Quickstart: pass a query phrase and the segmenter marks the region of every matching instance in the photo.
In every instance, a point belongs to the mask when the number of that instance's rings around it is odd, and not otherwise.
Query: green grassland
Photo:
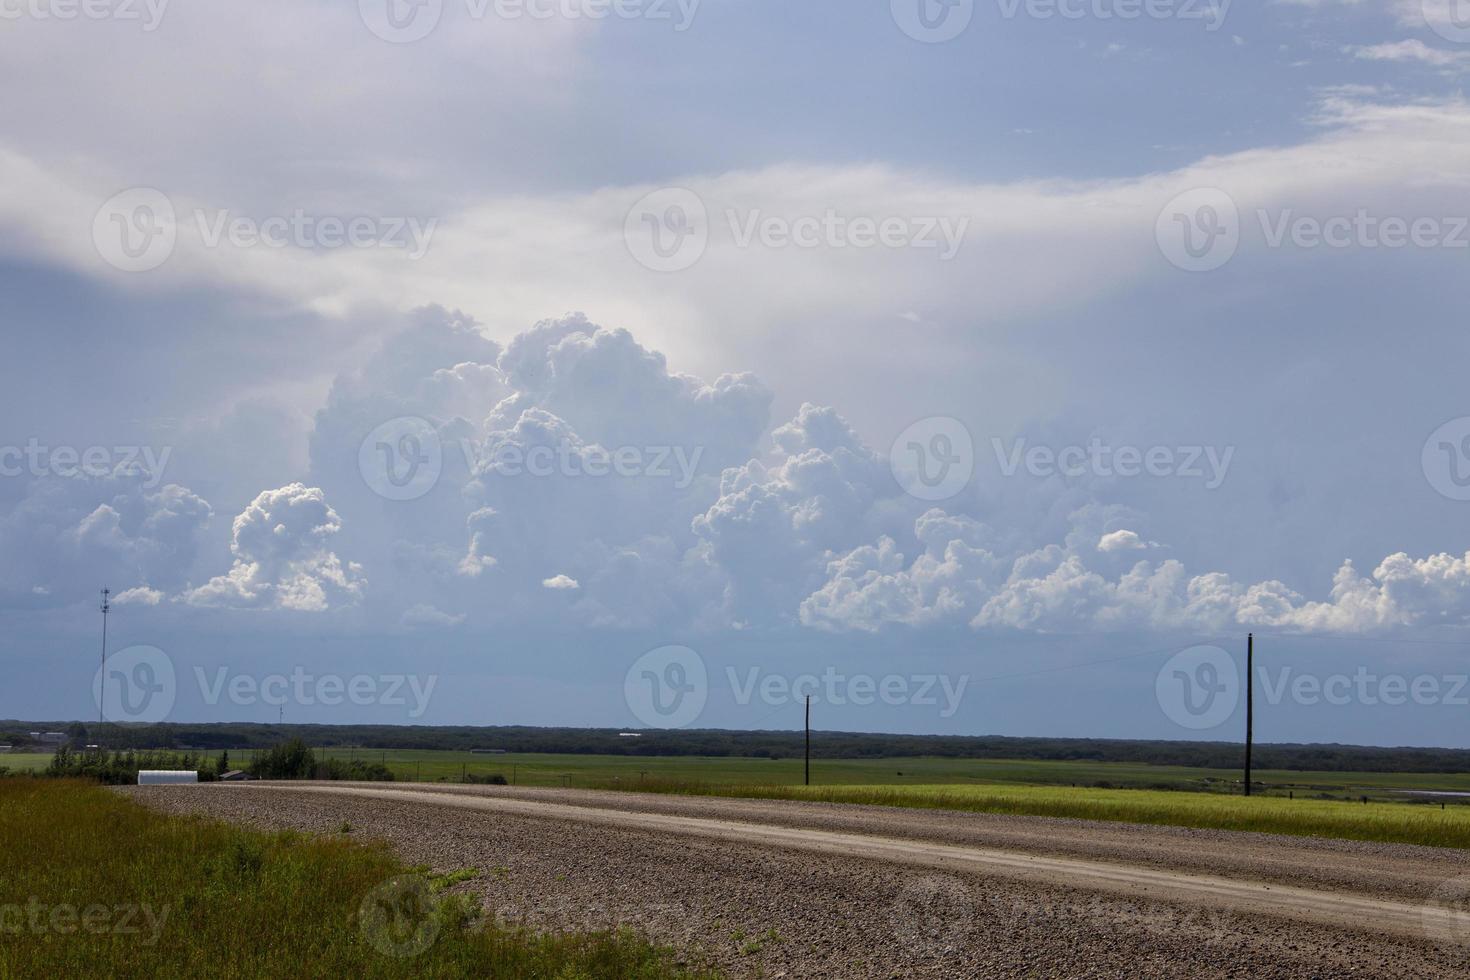
[[[344,835],[269,834],[200,819],[169,816],[148,810],[107,789],[66,780],[0,779],[0,919],[0,977],[82,976],[371,977],[462,977],[661,980],[697,976],[677,966],[675,954],[626,933],[535,935],[486,923],[459,884],[479,875],[475,868],[435,874],[402,866],[384,846],[359,843]]]
[[[1238,796],[1158,790],[1085,789],[1059,786],[994,785],[834,786],[767,786],[645,782],[641,791],[746,798],[798,800],[1095,820],[1470,849],[1470,807],[1289,798],[1278,796]]]
[[[588,787],[662,780],[754,785],[800,785],[803,781],[803,760],[733,757],[570,755],[523,753],[497,755],[429,750],[316,749],[319,757],[383,762],[402,781],[458,781],[466,775],[500,774],[519,785]],[[1000,783],[1112,788],[1152,788],[1241,793],[1239,771],[1126,763],[967,759],[919,757],[911,758],[812,760],[812,782],[819,785],[915,785]],[[1470,773],[1359,773],[1275,771],[1256,771],[1255,782],[1267,785],[1269,793],[1393,799],[1392,790],[1470,792]],[[249,752],[231,755],[236,765],[249,761]]]
[[[499,774],[523,786],[598,786],[654,780],[740,785],[800,785],[803,780],[803,760],[730,757],[526,754],[483,754],[460,751],[317,748],[317,757],[385,763],[399,781],[458,781],[465,777]],[[1132,763],[909,757],[905,758],[812,760],[812,783],[827,786],[888,786],[1022,784],[1100,788],[1197,790],[1237,794],[1241,792],[1239,771]],[[1346,798],[1395,799],[1394,790],[1470,793],[1470,773],[1362,773],[1259,770],[1254,774],[1258,793]],[[42,770],[51,759],[50,753],[0,754],[0,766],[20,771]],[[237,749],[230,754],[232,766],[246,765],[254,753]]]
[[[1238,771],[1125,763],[912,758],[813,760],[811,787],[803,786],[803,760],[736,757],[492,754],[431,750],[332,749],[316,749],[317,757],[385,764],[399,781],[452,783],[498,775],[519,786],[588,788],[824,801],[1092,819],[1470,848],[1470,797],[1415,798],[1400,791],[1470,792],[1470,774],[1369,773],[1257,771],[1255,796],[1244,798]],[[43,768],[50,755],[6,755],[3,764],[19,770]],[[238,749],[230,755],[231,766],[247,766],[253,753]]]

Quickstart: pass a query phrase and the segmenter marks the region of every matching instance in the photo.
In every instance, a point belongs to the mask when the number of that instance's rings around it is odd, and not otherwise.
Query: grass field
[[[763,786],[647,782],[640,787],[641,791],[748,798],[800,800],[1069,818],[1461,848],[1470,848],[1470,807],[1395,803],[1357,803],[1348,801],[1235,796],[1158,790],[1076,789],[1069,787],[1008,785],[822,786]]]
[[[437,877],[405,868],[382,847],[361,844],[344,837],[262,833],[208,821],[167,816],[142,808],[108,790],[67,780],[0,780],[0,949],[0,977],[81,976],[185,976],[207,969],[222,976],[487,977],[587,980],[605,977],[658,980],[696,976],[676,968],[672,951],[657,949],[628,934],[540,936],[485,924],[452,885],[477,875],[473,868]]]
[[[803,760],[785,759],[508,754],[500,755],[421,750],[316,749],[318,756],[386,764],[399,781],[451,782],[497,774],[519,786],[557,786],[831,801],[1081,818],[1470,848],[1470,798],[1414,799],[1395,790],[1470,792],[1470,774],[1357,773],[1258,771],[1257,795],[1243,798],[1238,773],[1218,770],[1113,763],[923,758],[813,761],[811,788],[803,787]],[[2,764],[17,769],[41,769],[50,755],[6,755]],[[246,765],[250,751],[231,752],[232,765]]]
[[[458,781],[465,775],[500,774],[522,786],[600,786],[615,780],[624,784],[651,779],[741,785],[800,785],[803,780],[803,760],[729,757],[658,757],[534,754],[495,755],[429,750],[316,749],[317,756],[385,763],[400,781]],[[814,785],[894,786],[1014,784],[1116,788],[1163,788],[1240,793],[1240,772],[1214,769],[1084,761],[985,760],[916,757],[863,760],[813,760],[812,769]],[[1325,795],[1341,798],[1395,799],[1394,790],[1470,793],[1470,773],[1360,773],[1257,770],[1255,780],[1266,785],[1268,794]],[[0,765],[20,772],[45,768],[50,753],[0,755]],[[231,751],[232,765],[242,766],[252,758],[250,750]]]
[[[801,785],[804,765],[801,759],[776,760],[733,757],[652,757],[533,754],[492,755],[421,750],[317,749],[317,755],[385,763],[398,779],[408,781],[457,781],[465,775],[501,774],[521,786],[602,786],[614,780],[626,784],[652,779],[752,785]],[[1238,771],[1119,763],[1018,760],[973,760],[919,757],[866,760],[813,760],[812,783],[819,785],[971,785],[992,783],[1092,787],[1102,783],[1119,788],[1166,788],[1240,793]],[[1435,774],[1260,771],[1255,774],[1256,782],[1268,784],[1271,793],[1393,799],[1392,790],[1470,792],[1470,773]],[[247,761],[249,753],[231,755],[236,764]]]

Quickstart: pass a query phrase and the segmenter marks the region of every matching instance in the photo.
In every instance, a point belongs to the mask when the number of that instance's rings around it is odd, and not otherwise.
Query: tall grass
[[[637,784],[605,784],[603,788],[677,794],[844,803],[1082,819],[1460,848],[1470,848],[1470,807],[1404,803],[1361,803],[1333,800],[1251,797],[1155,790],[1127,790],[1018,785],[840,786],[762,786],[650,780]]]
[[[0,779],[0,976],[457,977],[660,980],[698,975],[679,968],[674,954],[626,933],[540,936],[481,923],[468,900],[447,898],[441,888],[468,877],[469,872],[435,880],[416,877],[385,848],[340,838],[254,831],[205,819],[160,815],[96,785],[66,780]]]

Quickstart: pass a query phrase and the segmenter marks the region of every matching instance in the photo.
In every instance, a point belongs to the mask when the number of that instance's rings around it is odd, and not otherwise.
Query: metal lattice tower
[[[107,617],[110,610],[110,591],[107,587],[101,590],[102,599],[100,609],[103,619],[101,656],[100,685],[98,694],[99,708],[99,726],[105,721],[104,716],[106,680],[107,626]],[[101,735],[99,730],[98,737],[99,743]]]

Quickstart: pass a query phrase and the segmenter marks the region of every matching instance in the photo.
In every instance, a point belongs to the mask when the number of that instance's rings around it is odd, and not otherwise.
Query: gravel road
[[[545,928],[633,927],[739,976],[944,977],[1464,977],[1470,971],[1470,856],[1458,851],[1074,821],[854,806],[514,788],[255,783],[127,788],[123,791],[164,810],[205,813],[267,827],[335,831],[346,819],[360,836],[387,839],[407,860],[445,871],[474,866],[484,873],[467,885],[497,919]]]

